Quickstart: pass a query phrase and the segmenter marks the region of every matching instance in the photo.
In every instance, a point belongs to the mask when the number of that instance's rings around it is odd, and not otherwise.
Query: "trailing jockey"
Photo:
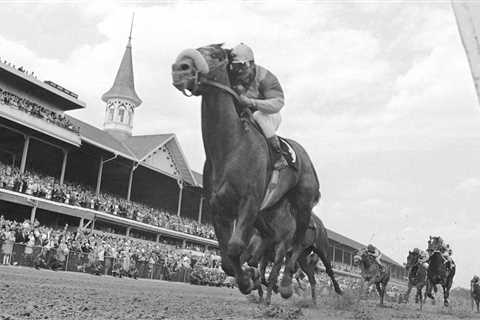
[[[375,246],[371,244],[370,243],[367,247],[360,250],[360,254],[361,254],[365,253],[373,257],[378,265],[380,266],[381,270],[385,270],[384,266],[383,265],[380,260],[380,259],[382,256],[381,252]]]
[[[422,250],[418,248],[414,248],[413,252],[417,254],[418,256],[418,263],[422,265],[425,269],[428,269],[428,262],[429,256],[426,251]]]
[[[452,256],[453,250],[451,249],[449,244],[445,244],[443,239],[440,236],[436,237],[437,241],[435,242],[433,241],[435,237],[430,237],[430,238],[428,242],[428,248],[427,250],[430,256],[432,255],[434,251],[439,251],[444,259],[447,265],[448,270],[454,269],[455,268],[455,264],[452,258]]]
[[[266,137],[271,150],[273,151],[273,161],[275,169],[280,170],[288,166],[288,164],[282,153],[279,140],[276,133],[281,122],[281,118],[280,111],[284,105],[284,96],[282,88],[276,76],[265,68],[255,63],[253,50],[245,44],[241,43],[232,49],[231,54],[231,61],[229,69],[231,83],[233,88],[239,96],[239,102],[242,107],[248,108],[252,111],[254,120],[257,122]]]

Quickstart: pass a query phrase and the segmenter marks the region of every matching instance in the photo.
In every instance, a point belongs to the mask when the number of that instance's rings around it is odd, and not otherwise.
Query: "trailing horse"
[[[260,271],[264,283],[267,287],[266,303],[269,304],[271,300],[271,292],[275,289],[279,272],[285,257],[290,253],[293,236],[292,228],[295,224],[295,220],[288,208],[288,203],[280,203],[276,209],[267,211],[266,219],[268,227],[272,229],[274,236],[267,239],[262,238],[258,232],[251,238],[247,252],[251,253],[246,259],[252,265],[256,265],[260,260]],[[297,268],[300,267],[307,276],[311,287],[312,301],[316,305],[316,293],[315,288],[316,284],[315,275],[318,259],[311,259],[311,253],[315,253],[323,263],[327,273],[331,279],[336,292],[340,295],[342,292],[335,278],[328,254],[328,250],[329,242],[326,230],[320,218],[312,213],[311,220],[304,239],[303,245],[304,249],[297,261]],[[264,281],[265,269],[269,262],[273,263],[268,281]]]
[[[367,284],[367,290],[371,285],[375,284],[378,293],[380,298],[380,305],[383,305],[383,303],[387,285],[390,279],[390,272],[384,268],[375,261],[375,258],[366,252],[354,256],[354,264],[360,268],[362,277]],[[363,292],[363,282],[359,294],[359,299]]]
[[[265,138],[248,117],[242,117],[238,114],[249,114],[247,110],[241,110],[236,103],[238,96],[231,88],[227,68],[229,61],[229,52],[220,45],[210,45],[196,50],[188,49],[180,53],[172,67],[173,85],[185,94],[188,89],[193,95],[202,95],[201,113],[202,135],[206,157],[203,173],[203,181],[206,200],[206,208],[211,214],[222,258],[222,267],[228,275],[235,275],[241,293],[248,294],[252,288],[252,281],[242,267],[243,262],[241,257],[256,227],[262,231],[263,219],[261,209],[270,207],[283,198],[288,201],[294,213],[296,225],[291,255],[287,259],[281,290],[282,297],[289,297],[292,293],[291,283],[296,261],[303,250],[302,244],[313,206],[319,201],[319,183],[312,163],[305,150],[296,141],[288,140],[296,155],[296,169],[288,168],[276,172],[278,179],[277,187],[269,195],[267,203],[263,203],[270,179],[273,173],[269,147]]]
[[[474,307],[474,303],[475,303],[477,311],[477,313],[480,312],[479,306],[480,304],[480,284],[477,282],[473,283],[471,283],[470,294],[471,294],[472,302],[472,311]]]
[[[444,306],[448,307],[449,303],[448,299],[451,286],[452,286],[453,280],[455,273],[455,268],[447,268],[447,263],[442,255],[442,253],[438,251],[434,251],[429,259],[429,265],[427,273],[427,291],[426,296],[434,300],[436,299],[432,294],[432,289],[436,291],[436,285],[439,284],[443,287]]]
[[[404,296],[404,302],[407,303],[408,302],[410,293],[412,288],[414,287],[416,288],[415,303],[420,303],[420,308],[422,311],[424,299],[422,292],[423,288],[427,285],[427,270],[419,260],[420,257],[419,252],[409,251],[407,258],[407,263],[405,267],[408,274],[408,288]]]

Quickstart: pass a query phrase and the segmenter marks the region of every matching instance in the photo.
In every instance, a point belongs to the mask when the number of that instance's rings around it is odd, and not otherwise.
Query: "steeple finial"
[[[132,13],[131,25],[128,41],[128,45],[132,44],[131,43],[131,41],[133,26],[135,14],[135,12]]]

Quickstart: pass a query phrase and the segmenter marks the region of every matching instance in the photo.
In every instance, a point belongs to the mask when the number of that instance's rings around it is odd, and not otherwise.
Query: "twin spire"
[[[102,100],[107,104],[105,116],[104,129],[110,133],[118,139],[122,140],[126,137],[131,136],[133,124],[134,109],[139,106],[142,102],[135,90],[132,57],[132,51],[131,40],[134,16],[133,14],[130,31],[127,45],[118,70],[112,87],[101,96]]]
[[[114,83],[110,90],[103,94],[102,99],[105,103],[111,98],[122,98],[130,100],[134,103],[136,107],[140,105],[142,101],[138,96],[135,90],[132,57],[132,52],[131,39],[134,17],[133,13],[130,32],[127,45],[120,65],[115,78]]]

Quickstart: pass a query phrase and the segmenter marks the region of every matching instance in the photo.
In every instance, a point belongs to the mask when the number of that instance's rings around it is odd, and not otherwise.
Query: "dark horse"
[[[274,236],[267,239],[262,238],[258,232],[251,238],[247,252],[251,254],[246,260],[252,265],[256,265],[260,260],[260,273],[262,276],[262,281],[267,287],[266,303],[270,304],[272,291],[276,286],[278,275],[284,259],[290,252],[293,239],[293,234],[291,226],[295,224],[295,220],[288,208],[282,208],[282,206],[288,206],[288,203],[279,203],[278,212],[273,212],[267,209],[266,216],[267,225],[274,231]],[[315,275],[318,259],[311,259],[310,253],[315,253],[323,263],[327,273],[331,279],[336,292],[340,295],[342,292],[335,278],[328,255],[328,249],[329,243],[326,230],[320,218],[312,213],[311,220],[304,239],[303,245],[304,249],[297,261],[299,267],[304,271],[308,278],[311,287],[312,301],[316,305],[316,293],[315,288],[316,284]],[[273,263],[268,281],[265,280],[265,269],[269,262]]]
[[[286,168],[280,172],[277,186],[268,203],[264,204],[263,200],[273,171],[266,139],[250,120],[238,114],[250,114],[240,109],[236,102],[236,93],[231,89],[227,66],[229,62],[229,52],[220,45],[210,45],[196,50],[188,49],[180,53],[172,67],[173,85],[184,93],[188,90],[193,94],[202,96],[201,112],[202,134],[206,159],[203,174],[203,182],[206,199],[206,208],[211,214],[222,258],[222,268],[229,275],[235,276],[241,293],[248,294],[252,288],[252,282],[248,273],[243,270],[241,257],[255,229],[259,229],[268,237],[268,232],[261,226],[264,224],[261,209],[270,207],[284,197],[289,202],[294,213],[296,224],[292,253],[287,260],[281,288],[282,296],[286,298],[292,295],[292,278],[296,261],[303,250],[302,243],[310,218],[312,209],[320,197],[318,180],[312,162],[304,149],[296,141],[288,140],[296,153],[297,170]]]
[[[480,312],[479,306],[480,304],[480,284],[477,282],[471,282],[470,295],[471,293],[472,303],[472,311],[474,307],[474,302],[476,305],[477,312]]]
[[[432,289],[436,291],[436,285],[439,284],[443,287],[444,306],[448,307],[449,303],[448,299],[450,290],[453,280],[455,273],[455,268],[447,268],[447,263],[443,257],[441,252],[435,250],[429,258],[429,265],[427,273],[427,291],[426,296],[434,300],[436,299],[432,294]]]
[[[422,311],[424,299],[422,292],[427,283],[427,270],[419,260],[420,256],[418,252],[414,251],[409,251],[407,258],[407,262],[405,267],[408,274],[408,287],[407,291],[404,296],[404,302],[407,303],[408,302],[410,293],[412,288],[414,287],[416,288],[415,303],[420,303],[420,308]]]
[[[378,293],[380,298],[380,305],[383,305],[384,299],[385,294],[387,285],[390,279],[390,272],[379,265],[371,255],[366,252],[354,256],[354,264],[360,268],[362,277],[367,284],[367,290],[371,285],[375,284]],[[363,287],[364,283],[363,282],[359,294],[359,299],[363,292]]]

